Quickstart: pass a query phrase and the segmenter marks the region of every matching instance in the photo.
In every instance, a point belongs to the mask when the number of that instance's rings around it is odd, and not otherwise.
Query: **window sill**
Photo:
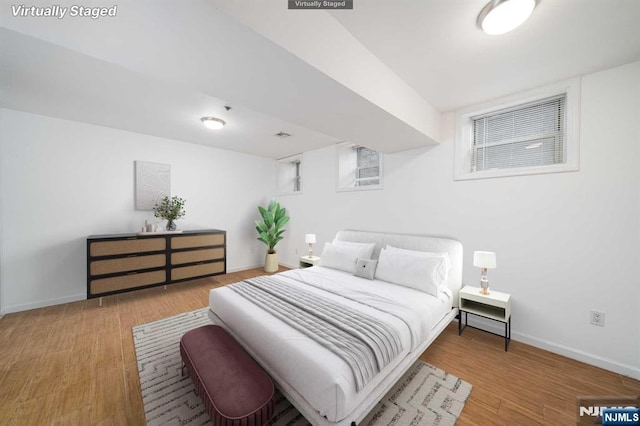
[[[381,184],[379,185],[359,186],[355,187],[337,188],[336,191],[339,192],[347,192],[360,191],[381,190],[384,188]]]
[[[472,172],[456,175],[453,180],[457,181],[483,179],[519,176],[535,175],[540,174],[559,173],[579,171],[579,166],[575,164],[561,164],[563,165],[551,166],[545,166],[521,168],[508,169],[492,170],[476,172]]]

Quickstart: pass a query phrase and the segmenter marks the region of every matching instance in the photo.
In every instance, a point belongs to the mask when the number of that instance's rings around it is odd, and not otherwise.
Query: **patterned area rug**
[[[179,340],[184,333],[202,325],[211,324],[205,308],[132,328],[147,425],[211,425],[210,421],[189,377],[181,377],[181,360],[179,350]],[[422,361],[417,361],[376,406],[360,425],[454,425],[461,412],[472,388],[470,384]],[[307,421],[283,396],[277,393],[273,426],[296,425],[309,425]]]

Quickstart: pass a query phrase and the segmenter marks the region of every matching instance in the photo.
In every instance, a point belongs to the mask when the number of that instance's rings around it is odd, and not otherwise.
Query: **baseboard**
[[[86,293],[57,298],[44,300],[23,304],[4,307],[0,313],[0,318],[7,314],[45,307],[84,300],[86,300]],[[227,273],[238,272],[263,267],[264,263],[259,263],[261,264],[249,265],[227,269]]]
[[[616,361],[553,342],[516,331],[512,331],[512,340],[521,342],[535,347],[541,349],[579,361],[638,380],[640,380],[640,368],[620,363]],[[472,324],[470,320],[470,325],[475,325],[480,324],[480,328],[502,335],[504,334],[504,327],[494,322],[486,322],[475,318]]]
[[[227,273],[241,272],[242,271],[258,268],[260,268],[264,267],[264,263],[260,263],[260,264],[238,267],[230,269],[227,269]],[[291,269],[297,269],[299,265],[293,265],[286,263],[282,262],[278,262],[280,266],[284,266]]]
[[[228,268],[226,272],[227,273],[232,273],[244,271],[257,268],[264,267],[264,263],[259,263],[261,264],[250,265],[232,268]]]
[[[84,300],[86,300],[86,293],[83,293],[74,295],[51,299],[49,299],[23,304],[8,306],[2,311],[2,315],[18,312],[34,309],[50,306],[73,302]]]
[[[617,362],[610,359],[595,355],[576,349],[518,332],[512,332],[513,339],[530,345],[542,349],[601,368],[610,371],[639,380],[640,380],[640,368],[635,367]]]

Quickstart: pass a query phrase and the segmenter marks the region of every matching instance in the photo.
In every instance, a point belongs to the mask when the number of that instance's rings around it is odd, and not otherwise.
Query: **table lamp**
[[[309,244],[308,258],[312,259],[313,255],[313,244],[316,243],[316,235],[314,234],[305,234],[305,243]]]
[[[480,288],[481,286],[480,294],[489,295],[489,284],[487,272],[488,269],[496,269],[496,255],[494,252],[482,251],[475,251],[474,254],[473,265],[481,268],[481,273]]]

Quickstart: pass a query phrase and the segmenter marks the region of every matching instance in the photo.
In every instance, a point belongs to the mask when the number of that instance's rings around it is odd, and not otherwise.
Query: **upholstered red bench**
[[[202,400],[215,426],[255,426],[268,424],[273,414],[274,406],[273,400],[274,388],[272,380],[229,333],[219,326],[207,325],[192,330],[183,335],[180,342],[180,351],[183,362],[195,385],[196,391]]]

